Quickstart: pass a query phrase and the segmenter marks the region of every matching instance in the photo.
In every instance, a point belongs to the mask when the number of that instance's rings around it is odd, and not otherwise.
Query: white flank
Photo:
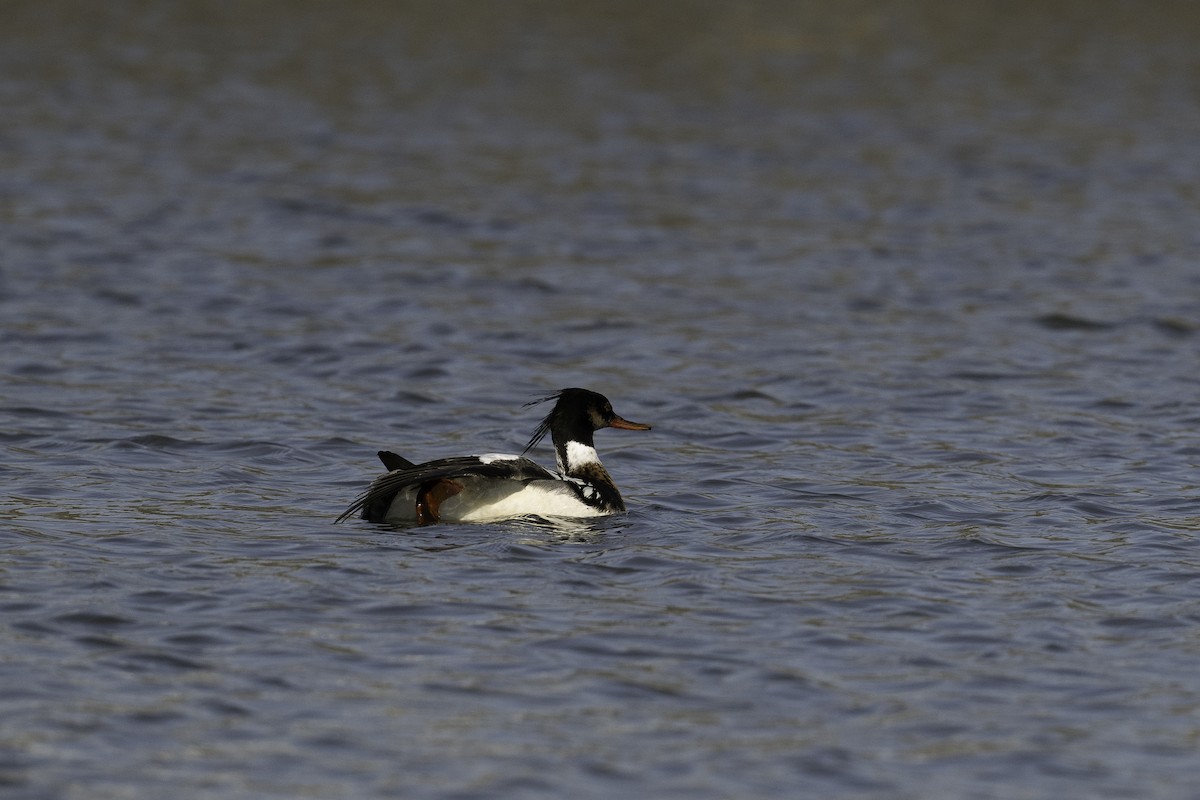
[[[582,502],[564,481],[542,480],[524,482],[479,478],[460,479],[465,485],[464,491],[445,500],[439,507],[440,522],[487,522],[530,516],[583,518],[605,515],[601,511]],[[415,522],[415,488],[409,488],[397,495],[386,515],[386,520],[393,522]]]
[[[465,508],[454,514],[459,522],[485,522],[533,515],[555,517],[586,517],[602,515],[598,510],[583,503],[569,490],[556,481],[533,481],[518,491],[472,508]]]

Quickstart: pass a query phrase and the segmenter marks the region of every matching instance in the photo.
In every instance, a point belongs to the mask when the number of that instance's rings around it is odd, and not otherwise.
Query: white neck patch
[[[566,444],[566,454],[567,464],[565,465],[565,471],[569,471],[589,463],[600,463],[597,452],[594,447],[574,441],[568,441]]]

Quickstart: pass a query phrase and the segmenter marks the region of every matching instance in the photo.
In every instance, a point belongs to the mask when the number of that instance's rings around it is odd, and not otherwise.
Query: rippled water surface
[[[1190,4],[1096,4],[604,4],[593,11],[537,2],[493,4],[264,3],[6,3],[0,14],[0,445],[0,794],[7,798],[365,798],[1192,797],[1200,783],[1200,405],[1200,147],[1200,28]],[[597,443],[631,513],[575,526],[535,521],[404,530],[333,519],[380,469],[373,454],[383,446],[414,458],[521,449],[538,418],[526,400],[573,384],[598,390],[653,432],[600,431]]]

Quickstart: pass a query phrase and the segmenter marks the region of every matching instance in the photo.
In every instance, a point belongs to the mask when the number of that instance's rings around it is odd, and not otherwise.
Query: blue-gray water
[[[1200,783],[1200,146],[1200,27],[1187,3],[601,4],[594,11],[544,3],[263,3],[5,3],[0,13],[0,476],[0,796],[6,798],[936,798],[1193,798]],[[597,442],[632,511],[572,529],[525,522],[404,530],[332,520],[377,472],[381,446],[414,458],[520,449],[538,419],[522,402],[570,384],[599,390],[651,433],[600,431]]]

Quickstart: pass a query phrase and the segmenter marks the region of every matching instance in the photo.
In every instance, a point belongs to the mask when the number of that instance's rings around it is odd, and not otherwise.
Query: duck
[[[525,408],[554,400],[554,406],[537,427],[521,455],[493,453],[443,458],[418,464],[387,450],[377,453],[387,472],[375,479],[336,520],[338,524],[356,514],[370,522],[404,523],[422,526],[443,523],[491,522],[530,516],[580,518],[625,513],[626,505],[613,479],[600,461],[594,442],[594,432],[604,428],[640,431],[652,430],[650,425],[632,422],[616,414],[610,401],[602,394],[582,388],[566,388],[525,404]],[[557,472],[552,472],[524,456],[549,434],[555,449]]]

